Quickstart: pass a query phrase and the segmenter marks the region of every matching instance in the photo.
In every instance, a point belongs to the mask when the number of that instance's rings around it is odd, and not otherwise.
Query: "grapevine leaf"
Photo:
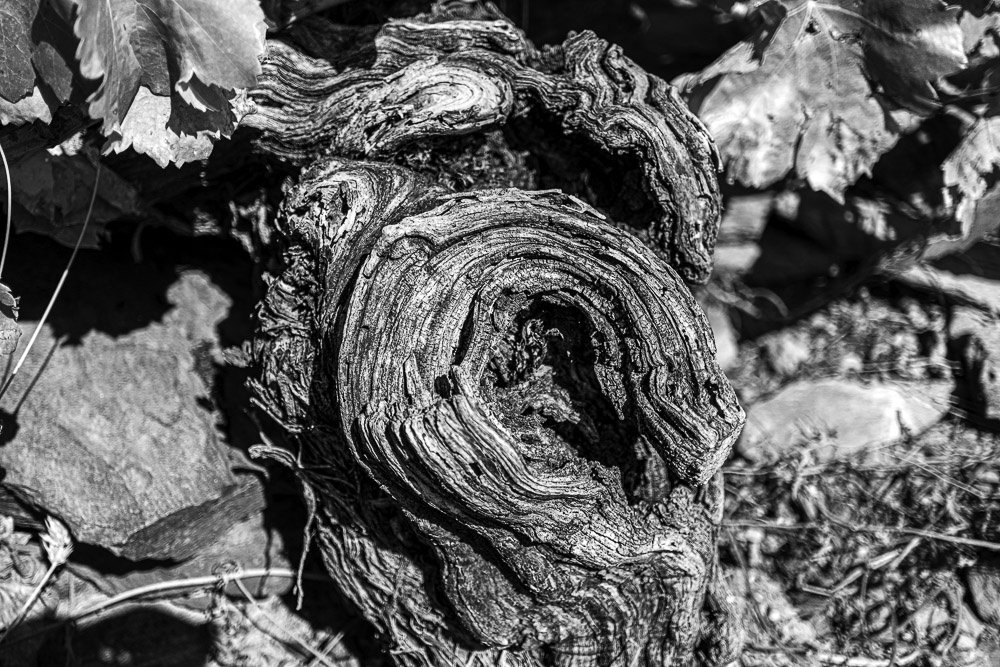
[[[152,91],[155,95],[169,96],[171,92],[171,85],[168,67],[166,47],[160,36],[160,31],[153,25],[149,23],[140,23],[130,35],[130,42],[138,60],[142,71],[141,84]]]
[[[916,119],[910,112],[895,110],[890,101],[918,113],[929,112],[938,102],[932,82],[965,66],[963,34],[958,22],[958,11],[937,0],[888,0],[857,2],[850,0],[769,0],[757,10],[762,25],[751,41],[736,46],[700,74],[679,79],[677,83],[688,92],[691,102],[719,144],[729,178],[754,187],[767,187],[791,173],[806,180],[810,186],[841,200],[845,189],[870,170],[875,162]]]
[[[134,28],[134,3],[119,0],[91,1],[78,0],[79,12],[74,30],[80,41],[77,54],[81,75],[91,79],[103,79],[98,89],[89,99],[89,115],[96,119],[103,119],[102,131],[107,134],[117,131],[138,90],[140,77],[140,67],[129,40],[129,34]]]
[[[145,22],[156,26],[164,40],[172,46],[168,51],[171,67],[177,74],[175,86],[178,91],[187,86],[195,75],[205,84],[218,86],[225,89],[248,88],[253,87],[262,69],[258,59],[264,51],[265,26],[263,13],[257,0],[230,0],[226,2],[206,2],[202,0],[138,0],[136,15],[143,17]]]
[[[177,103],[173,104],[168,125],[174,132],[191,134],[207,132],[213,132],[213,138],[223,137],[229,138],[244,115],[249,112],[250,106],[244,92],[239,91],[235,94],[215,86],[205,86],[199,83],[191,89],[198,90],[199,99],[204,109],[200,110],[191,105]]]
[[[863,51],[870,73],[890,99],[916,112],[928,114],[936,110],[938,99],[932,84],[942,77],[963,69],[967,64],[964,45],[964,35],[958,21],[962,10],[939,0],[894,0],[883,4],[870,2],[865,5],[870,11],[857,16],[856,30],[863,35],[864,45]]]
[[[31,26],[38,9],[39,0],[6,0],[0,7],[0,96],[12,103],[17,102],[33,91],[35,80],[35,73],[31,63],[33,47],[30,32]]]
[[[75,63],[75,39],[67,23],[58,16],[50,1],[39,4],[39,0],[16,0],[8,5],[0,8],[0,124],[19,125],[36,121],[50,123],[54,109],[69,98],[72,93]],[[13,88],[9,85],[14,79],[20,83]],[[13,95],[12,90],[20,91]]]
[[[174,104],[186,103],[201,111],[210,110],[199,93],[206,87],[216,86],[227,91],[253,87],[261,70],[259,59],[264,53],[265,26],[263,13],[257,0],[233,0],[224,3],[199,0],[75,0],[81,9],[74,29],[81,41],[78,53],[81,73],[88,78],[103,80],[89,100],[91,117],[103,119],[102,131],[106,135],[135,136],[142,130],[133,124],[144,118],[159,118],[163,111],[152,114],[150,96],[158,96]],[[137,115],[128,131],[121,128],[141,86],[148,92],[141,97],[145,109]],[[160,141],[158,154],[165,155]],[[158,126],[150,131],[156,134],[162,129]]]
[[[141,87],[121,127],[121,136],[118,141],[110,142],[107,147],[119,152],[131,146],[135,151],[148,155],[162,167],[172,162],[179,166],[185,163],[207,158],[211,151],[215,140],[221,136],[230,137],[238,121],[238,116],[231,110],[229,100],[216,88],[212,88],[210,97],[222,109],[199,112],[174,98],[155,95],[147,87]]]
[[[185,163],[206,158],[211,152],[213,145],[211,139],[205,135],[179,134],[167,127],[171,111],[171,97],[154,95],[148,88],[141,87],[131,108],[121,127],[121,139],[109,145],[116,153],[131,147],[137,152],[147,155],[163,168],[173,161],[179,166]]]

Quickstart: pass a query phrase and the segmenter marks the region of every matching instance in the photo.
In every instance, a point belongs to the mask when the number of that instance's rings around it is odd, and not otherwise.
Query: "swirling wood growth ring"
[[[733,618],[715,611],[715,534],[722,493],[714,476],[742,426],[743,412],[714,359],[714,344],[704,316],[676,273],[648,248],[579,200],[561,193],[497,190],[448,195],[402,168],[373,163],[326,161],[313,166],[287,200],[281,229],[289,241],[288,264],[262,305],[268,324],[255,352],[266,371],[255,387],[265,406],[296,429],[323,476],[305,474],[325,515],[320,530],[329,567],[364,614],[377,625],[400,594],[408,601],[384,632],[423,657],[409,664],[452,664],[454,652],[471,651],[488,664],[549,665],[543,654],[568,656],[553,664],[688,664],[697,653],[732,657]],[[400,540],[415,548],[369,496],[353,497],[329,485],[331,476],[349,480],[362,473],[432,551],[434,568],[412,553],[400,557]],[[408,573],[393,596],[379,583],[389,562]],[[520,663],[495,662],[513,654]]]

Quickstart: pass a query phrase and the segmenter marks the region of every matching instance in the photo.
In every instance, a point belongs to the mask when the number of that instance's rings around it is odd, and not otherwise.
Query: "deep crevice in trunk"
[[[643,488],[646,462],[640,458],[639,430],[625,415],[634,415],[634,406],[627,400],[620,413],[604,394],[594,366],[598,356],[590,337],[596,333],[578,310],[536,302],[516,320],[489,367],[492,373],[483,377],[484,394],[493,396],[502,422],[521,440],[529,453],[525,455],[558,467],[570,457],[577,456],[620,471],[626,496],[633,505],[650,498]]]
[[[531,155],[532,170],[537,174],[538,187],[542,189],[557,189],[576,196],[607,215],[611,221],[641,238],[650,245],[654,244],[653,229],[656,222],[666,214],[647,192],[641,162],[645,158],[640,154],[608,154],[586,134],[566,132],[558,118],[535,104],[528,105],[526,112],[512,116],[505,129],[510,145]]]

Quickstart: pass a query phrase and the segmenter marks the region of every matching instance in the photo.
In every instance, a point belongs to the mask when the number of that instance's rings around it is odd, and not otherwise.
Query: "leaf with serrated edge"
[[[120,152],[130,146],[136,151],[147,155],[163,168],[172,162],[180,167],[184,163],[207,158],[213,147],[214,141],[223,130],[204,130],[187,133],[175,131],[176,121],[171,123],[172,110],[186,106],[167,97],[154,95],[149,89],[142,87],[122,125],[120,141],[110,143],[104,148]],[[232,133],[233,125],[225,128],[227,135]]]
[[[230,0],[226,2],[206,2],[202,0],[139,0],[137,13],[166,32],[164,36],[173,47],[167,51],[177,74],[175,88],[178,92],[196,75],[201,82],[228,89],[253,87],[261,70],[258,58],[262,56],[265,32],[264,15],[257,0]]]
[[[137,22],[136,29],[131,32],[129,37],[134,53],[139,61],[142,72],[141,84],[151,90],[154,94],[169,96],[171,91],[171,85],[166,44],[161,36],[164,31],[152,22]]]
[[[729,178],[752,187],[767,187],[791,173],[806,180],[811,187],[842,200],[844,190],[862,176],[916,119],[909,113],[895,110],[877,92],[917,112],[928,111],[937,101],[931,82],[965,66],[963,36],[957,20],[958,11],[937,0],[869,0],[864,3],[842,0],[821,3],[810,0],[769,1],[760,8],[763,15],[772,17],[750,44],[737,45],[699,76],[685,78],[682,84],[692,95],[693,105],[719,145]],[[872,76],[880,88],[873,91]]]
[[[134,3],[124,0],[77,0],[79,12],[74,31],[80,41],[77,52],[81,75],[91,79],[103,79],[99,87],[88,99],[90,117],[103,120],[102,130],[104,134],[110,134],[119,130],[121,122],[132,103],[139,86],[140,68],[129,40],[129,34],[134,28]]]
[[[224,3],[199,0],[75,0],[81,9],[74,30],[81,40],[78,55],[82,74],[89,78],[103,78],[99,88],[89,99],[91,116],[103,119],[102,131],[106,135],[136,135],[143,130],[133,125],[126,132],[121,128],[141,85],[151,94],[177,103],[183,99],[200,110],[208,109],[190,89],[198,83],[227,90],[253,87],[261,70],[259,59],[264,53],[265,24],[263,12],[256,0],[233,0]],[[152,117],[148,95],[143,98],[146,109],[134,118]],[[151,150],[155,141],[146,143]]]

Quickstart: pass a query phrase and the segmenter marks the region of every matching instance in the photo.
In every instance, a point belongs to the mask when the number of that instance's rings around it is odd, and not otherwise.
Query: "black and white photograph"
[[[991,0],[0,0],[0,667],[1000,667],[1000,5]]]

